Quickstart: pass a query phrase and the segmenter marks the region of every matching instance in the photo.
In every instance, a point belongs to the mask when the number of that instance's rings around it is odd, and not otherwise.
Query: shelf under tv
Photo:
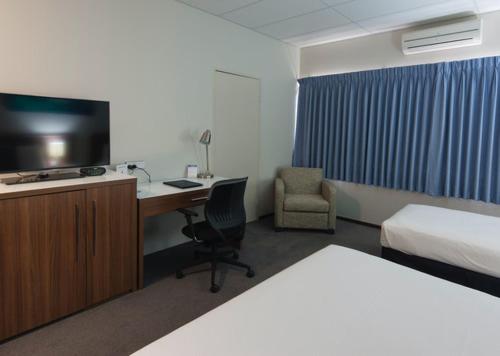
[[[0,181],[7,185],[11,185],[20,184],[41,182],[59,180],[81,178],[85,176],[78,172],[58,172],[56,173],[42,173],[25,175],[21,175],[13,177],[4,178]]]

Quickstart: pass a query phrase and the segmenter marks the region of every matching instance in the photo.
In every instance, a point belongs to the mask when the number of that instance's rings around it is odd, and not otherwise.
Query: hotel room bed
[[[357,251],[337,246],[330,246],[297,263],[230,301],[140,350],[135,355],[218,356],[259,355],[285,356],[322,355],[491,355],[500,353],[500,299]]]
[[[410,204],[402,209],[382,224],[381,238],[382,252],[383,257],[392,261],[468,286],[487,292],[500,297],[500,218],[461,211],[430,206]]]

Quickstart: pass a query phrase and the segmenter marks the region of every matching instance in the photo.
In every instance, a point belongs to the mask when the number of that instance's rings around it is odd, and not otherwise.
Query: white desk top
[[[87,177],[71,179],[59,180],[31,183],[8,185],[0,183],[0,195],[4,194],[26,192],[44,189],[58,188],[65,187],[69,187],[84,184],[102,183],[130,179],[135,179],[135,177],[121,174],[111,170],[107,170],[105,174],[101,176]]]
[[[213,178],[204,179],[196,178],[183,178],[167,179],[155,181],[151,183],[139,183],[137,189],[138,189],[137,198],[140,199],[144,199],[156,197],[161,196],[169,195],[192,191],[205,189],[209,189],[215,182],[227,179],[222,177],[215,177]],[[168,181],[180,180],[183,179],[203,184],[203,186],[196,187],[192,188],[182,189],[167,185],[163,184],[163,182]]]

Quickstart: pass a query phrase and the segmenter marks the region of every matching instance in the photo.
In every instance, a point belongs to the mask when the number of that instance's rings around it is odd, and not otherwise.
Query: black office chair
[[[195,251],[196,260],[184,269],[209,262],[211,263],[211,285],[210,292],[216,293],[221,289],[215,282],[215,276],[218,263],[225,263],[247,269],[247,277],[252,278],[255,274],[250,266],[237,261],[239,257],[234,246],[239,244],[244,237],[246,224],[246,216],[244,204],[244,195],[248,177],[239,179],[232,179],[216,182],[211,189],[204,209],[205,221],[196,223],[192,223],[192,217],[199,216],[195,212],[185,209],[177,209],[184,214],[188,225],[182,229],[183,234],[209,249],[208,251]],[[183,269],[178,269],[175,276],[180,279],[184,277]]]

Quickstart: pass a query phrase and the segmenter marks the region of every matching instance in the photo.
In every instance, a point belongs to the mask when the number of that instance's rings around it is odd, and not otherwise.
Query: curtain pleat
[[[454,197],[500,203],[500,77],[500,56],[462,61],[412,66],[300,79],[296,132],[293,165],[298,166],[324,168],[326,177],[350,182],[425,193],[435,196]]]

